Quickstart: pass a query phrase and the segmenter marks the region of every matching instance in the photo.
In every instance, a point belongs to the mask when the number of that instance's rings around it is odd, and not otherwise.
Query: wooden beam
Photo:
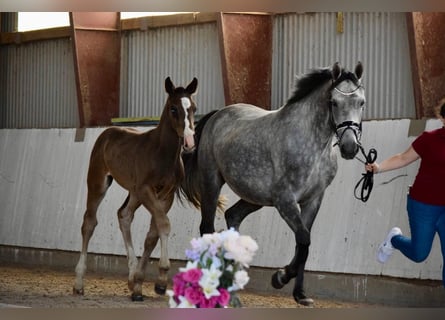
[[[60,38],[66,38],[71,36],[71,27],[58,27],[56,28],[52,28],[32,31],[20,32],[0,32],[0,45],[15,44],[20,44],[28,42],[43,40],[55,39]]]
[[[413,70],[413,84],[418,118],[426,117],[431,118],[435,117],[434,109],[437,104],[445,95],[445,12],[416,12],[408,16],[408,33],[410,33],[410,47]]]
[[[271,85],[272,63],[272,43],[273,23],[271,15],[257,14],[221,13],[218,19],[218,23],[221,53],[223,81],[225,94],[225,101],[227,105],[241,102],[253,104],[266,109],[271,109]]]
[[[120,71],[121,42],[120,35],[120,14],[115,12],[71,12],[70,17],[72,36],[78,101],[79,119],[79,127],[104,126],[111,124],[111,119],[119,115]]]
[[[121,26],[122,30],[145,30],[153,28],[184,25],[217,22],[218,13],[187,13],[185,14],[180,14],[161,16],[152,16],[142,17],[130,19],[126,19],[121,21]]]

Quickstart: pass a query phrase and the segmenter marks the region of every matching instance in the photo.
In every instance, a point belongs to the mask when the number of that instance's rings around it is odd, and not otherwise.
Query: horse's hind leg
[[[262,206],[250,203],[242,199],[241,199],[228,209],[226,210],[225,214],[225,218],[228,228],[232,227],[238,230],[242,221],[251,213],[260,209]]]
[[[136,255],[134,249],[131,234],[131,224],[133,220],[135,210],[141,205],[138,199],[129,193],[126,199],[121,207],[119,208],[118,213],[119,226],[122,234],[127,254],[129,272],[128,281],[128,286],[131,291],[133,291],[134,283],[134,278],[137,268],[138,263]]]
[[[215,231],[214,226],[215,215],[217,209],[219,196],[224,182],[222,178],[217,171],[211,170],[207,170],[202,176],[200,187],[201,201],[201,213],[200,234],[202,235],[206,233],[212,233]]]
[[[96,215],[98,207],[100,204],[113,180],[111,176],[104,176],[100,182],[92,181],[95,180],[89,172],[88,183],[87,208],[83,218],[83,223],[81,228],[82,238],[82,246],[79,260],[75,269],[76,277],[73,289],[73,294],[78,295],[84,295],[83,279],[87,266],[86,264],[87,260],[87,253],[88,245],[97,223],[97,219]]]

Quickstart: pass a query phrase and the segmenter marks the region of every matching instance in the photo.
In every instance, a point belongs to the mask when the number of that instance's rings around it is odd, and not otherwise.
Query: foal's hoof
[[[279,270],[275,272],[272,276],[271,281],[272,286],[276,289],[280,289],[284,287],[288,282],[283,281],[283,276],[285,273],[284,269],[279,269]]]
[[[314,300],[308,297],[303,293],[298,294],[294,295],[294,298],[296,302],[304,306],[311,307],[315,306],[314,305]]]
[[[77,289],[73,287],[73,295],[84,295],[84,290],[83,288],[79,289]]]
[[[155,284],[155,288],[154,286],[155,292],[159,295],[165,295],[166,291],[166,286],[157,284]]]
[[[141,294],[134,294],[134,292],[131,296],[131,300],[134,302],[140,302],[144,300],[143,295]]]

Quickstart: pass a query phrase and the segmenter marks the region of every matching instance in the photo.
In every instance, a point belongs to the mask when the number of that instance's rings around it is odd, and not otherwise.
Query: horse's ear
[[[338,79],[340,77],[341,73],[341,68],[338,62],[334,63],[332,70],[332,76],[334,81]]]
[[[355,75],[356,75],[358,80],[360,80],[363,74],[363,66],[361,62],[359,61],[356,66],[355,71]]]
[[[175,87],[170,78],[171,77],[167,77],[165,80],[165,88],[166,92],[170,95],[174,93]]]
[[[195,93],[197,88],[198,82],[197,78],[195,76],[192,81],[186,88],[186,92],[190,94],[190,95]]]

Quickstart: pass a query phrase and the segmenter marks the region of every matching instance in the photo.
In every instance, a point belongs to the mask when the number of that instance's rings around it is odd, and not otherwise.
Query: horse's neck
[[[314,139],[323,141],[324,143],[329,144],[334,136],[334,132],[332,128],[330,116],[330,112],[324,100],[307,99],[290,105],[287,105],[281,108],[280,112],[283,119],[292,119],[290,126],[297,129],[302,126],[312,128],[310,131],[305,133],[312,135]]]
[[[156,130],[157,138],[159,145],[159,149],[162,160],[167,162],[176,163],[178,158],[179,158],[181,146],[181,140],[178,136],[176,132],[167,121],[162,121],[162,118]]]

